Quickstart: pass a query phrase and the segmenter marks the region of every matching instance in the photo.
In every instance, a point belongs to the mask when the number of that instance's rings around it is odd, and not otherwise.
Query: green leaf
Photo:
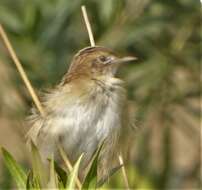
[[[96,189],[97,183],[97,172],[98,160],[100,152],[103,146],[103,142],[100,147],[99,147],[94,155],[92,160],[91,163],[92,163],[90,168],[84,181],[83,188],[86,189]]]
[[[79,158],[74,166],[72,171],[71,171],[67,182],[66,189],[67,189],[71,190],[75,188],[76,181],[78,176],[78,172],[80,163],[83,156],[83,153]]]
[[[26,183],[26,189],[28,190],[34,188],[33,175],[33,171],[32,170],[28,172]],[[36,188],[36,187],[35,186],[35,188]]]
[[[54,161],[54,169],[57,175],[59,185],[60,189],[61,187],[63,190],[66,185],[68,176],[67,177],[67,172],[61,167],[57,164],[58,163]],[[49,162],[51,162],[51,159],[48,159]]]
[[[42,161],[41,157],[37,148],[33,142],[31,142],[32,158],[33,175],[33,177],[36,183],[40,184],[40,187],[45,188],[45,187],[47,183],[47,175],[45,166]]]
[[[55,162],[54,161],[54,165],[55,171],[56,171],[59,178],[59,181],[60,183],[61,181],[64,188],[67,182],[67,172],[62,168]]]
[[[33,186],[32,185],[32,181],[33,175],[32,171],[29,171],[27,176],[26,185],[26,189],[28,190],[32,188]]]
[[[41,189],[41,185],[39,184],[39,180],[35,177],[33,177],[33,188],[36,189]]]
[[[2,147],[2,152],[5,163],[12,176],[16,183],[18,188],[21,189],[25,189],[26,187],[26,175],[24,171],[17,163],[9,152],[3,148]]]

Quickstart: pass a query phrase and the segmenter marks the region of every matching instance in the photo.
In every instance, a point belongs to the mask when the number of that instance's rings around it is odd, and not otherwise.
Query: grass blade
[[[39,183],[42,188],[46,188],[45,187],[47,184],[47,176],[46,169],[41,159],[41,157],[39,153],[37,148],[33,142],[31,142],[32,156],[32,162],[33,172],[33,176],[37,183]]]
[[[36,183],[38,182],[34,179],[33,175],[33,171],[32,170],[28,172],[26,184],[26,190],[35,189],[40,189],[40,187],[39,183]]]
[[[63,149],[61,145],[59,143],[58,148],[58,149],[63,160],[65,164],[68,171],[70,172],[74,169],[73,168],[71,164],[66,155],[66,154]],[[81,189],[81,185],[82,186],[80,181],[78,177],[76,177],[76,184],[79,189]],[[66,187],[66,184],[65,185]]]
[[[55,170],[57,173],[59,180],[59,182],[61,182],[63,186],[64,188],[67,182],[67,175],[66,171],[59,166],[56,162],[54,162],[54,166]]]
[[[68,179],[66,187],[66,189],[70,190],[75,189],[76,180],[78,176],[78,172],[81,160],[83,156],[83,153],[79,158],[74,166],[72,171],[71,171],[69,176]]]
[[[95,153],[91,162],[92,163],[90,168],[85,179],[83,186],[84,189],[96,189],[97,183],[97,168],[99,155],[101,150],[103,146],[103,145],[102,143]]]
[[[58,182],[57,178],[57,174],[55,170],[54,162],[54,158],[52,154],[50,162],[50,176],[48,184],[48,188],[57,189],[57,183],[58,185],[57,181]]]
[[[9,152],[3,148],[2,147],[2,152],[5,163],[12,176],[16,183],[18,188],[21,189],[25,189],[26,187],[26,174],[22,168],[23,167],[20,167]]]

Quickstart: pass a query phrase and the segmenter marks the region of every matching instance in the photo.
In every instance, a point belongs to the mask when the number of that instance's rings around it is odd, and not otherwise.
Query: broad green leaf
[[[76,181],[78,180],[78,172],[81,160],[82,160],[83,154],[82,154],[77,161],[72,170],[70,173],[69,177],[67,182],[66,189],[71,190],[75,188]]]
[[[16,183],[18,188],[21,189],[27,188],[26,187],[26,175],[24,171],[17,163],[9,152],[3,148],[2,147],[2,152],[5,163],[12,176]]]
[[[42,188],[45,188],[47,184],[47,175],[45,166],[42,161],[41,157],[37,148],[34,144],[35,143],[31,142],[32,156],[32,160],[33,174],[34,178],[36,181],[36,183],[39,183]]]

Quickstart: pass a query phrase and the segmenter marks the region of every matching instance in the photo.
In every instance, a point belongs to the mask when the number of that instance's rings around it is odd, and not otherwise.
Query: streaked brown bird
[[[113,166],[112,162],[117,156],[120,150],[120,142],[123,135],[127,136],[126,132],[130,130],[130,121],[128,117],[126,103],[126,92],[123,86],[124,82],[115,76],[119,66],[127,62],[136,60],[136,57],[122,57],[118,56],[108,48],[96,46],[97,47],[88,47],[78,52],[74,57],[67,73],[64,77],[59,85],[48,93],[43,96],[43,105],[46,115],[44,118],[37,113],[33,113],[30,120],[32,127],[28,133],[28,138],[33,140],[33,142],[37,145],[44,160],[54,153],[56,159],[58,156],[57,143],[61,144],[73,164],[82,153],[84,153],[84,157],[82,165],[84,167],[88,164],[93,154],[100,143],[104,140],[104,144],[100,156],[99,166],[101,175],[106,175]]]

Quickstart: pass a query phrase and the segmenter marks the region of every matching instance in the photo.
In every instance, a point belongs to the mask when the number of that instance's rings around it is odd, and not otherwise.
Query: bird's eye
[[[95,60],[100,63],[105,64],[111,63],[111,61],[115,58],[112,56],[106,56],[102,55],[100,56]]]
[[[107,58],[104,56],[100,56],[99,59],[102,63],[103,62],[107,61]]]

